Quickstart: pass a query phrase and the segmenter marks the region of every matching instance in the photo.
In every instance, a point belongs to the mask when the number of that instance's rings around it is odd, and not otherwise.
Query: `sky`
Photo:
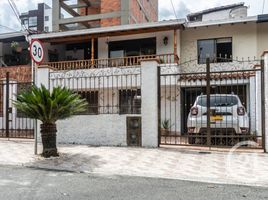
[[[262,14],[263,2],[266,1],[264,8],[264,14],[268,14],[268,0],[209,0],[159,0],[159,20],[175,19],[176,18],[185,18],[187,14],[218,6],[226,5],[234,3],[238,3],[242,1],[249,7],[249,16],[255,15]],[[8,3],[8,0],[0,0],[0,33],[13,31],[16,30],[20,30],[20,25]],[[21,13],[26,12],[30,9],[36,9],[38,3],[43,2],[48,3],[46,4],[51,5],[51,0],[14,0],[18,10]],[[175,11],[176,15],[174,13],[172,6],[171,1],[173,1]],[[3,26],[10,27],[5,29]]]

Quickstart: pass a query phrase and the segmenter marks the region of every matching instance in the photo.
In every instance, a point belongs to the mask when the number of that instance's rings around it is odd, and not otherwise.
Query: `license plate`
[[[223,121],[223,116],[211,116],[211,121]]]

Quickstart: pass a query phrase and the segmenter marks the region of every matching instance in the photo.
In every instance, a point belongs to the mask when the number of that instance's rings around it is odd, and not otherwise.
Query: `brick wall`
[[[101,0],[101,13],[106,13],[118,11],[121,11],[121,0]],[[114,18],[102,19],[101,21],[101,25],[102,27],[111,26],[120,25],[121,23],[121,18],[117,17],[118,18]]]
[[[130,24],[137,23],[142,23],[146,22],[157,21],[158,19],[158,0],[128,0],[130,1],[130,17],[129,22]],[[121,0],[91,0],[92,4],[93,5],[88,8],[81,8],[79,11],[81,15],[86,15],[104,13],[108,13],[117,11],[121,11]],[[121,24],[121,20],[120,16],[115,18],[101,19],[102,20],[92,21],[88,23],[93,27],[100,26],[104,27],[109,26],[119,25]],[[81,3],[83,3],[81,0]]]
[[[79,11],[80,15],[85,16],[85,15],[94,14],[99,14],[100,12],[100,1],[102,0],[93,0],[89,1],[92,2],[92,6],[91,6],[87,8],[83,8],[79,9]],[[90,21],[89,24],[90,24],[92,28],[97,27],[101,26],[100,25],[100,20],[96,20],[94,21]],[[80,0],[80,3],[83,4],[84,4],[84,2]]]
[[[158,20],[158,0],[130,0],[130,14],[131,16],[130,23],[140,23],[149,22],[153,22]]]
[[[5,79],[6,77],[6,73],[9,72],[10,80],[15,80],[19,82],[31,82],[32,80],[32,73],[31,66],[24,65],[22,66],[12,66],[4,67],[0,68],[0,79]]]

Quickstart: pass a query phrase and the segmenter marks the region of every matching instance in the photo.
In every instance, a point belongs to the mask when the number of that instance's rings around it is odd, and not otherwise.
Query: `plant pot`
[[[168,136],[169,134],[169,130],[167,129],[163,129],[162,127],[161,131],[161,135],[164,136]]]
[[[56,145],[56,134],[57,130],[56,128],[56,124],[42,124],[40,125],[41,131],[41,135],[43,147],[43,151],[42,156],[47,158],[50,157],[55,157],[59,156]]]

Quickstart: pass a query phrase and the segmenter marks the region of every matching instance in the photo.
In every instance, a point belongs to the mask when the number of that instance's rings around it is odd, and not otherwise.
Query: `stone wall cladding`
[[[0,68],[0,79],[2,80],[6,78],[6,73],[9,72],[10,74],[9,73],[10,80],[16,80],[18,82],[31,82],[32,80],[32,71],[31,66],[24,65],[22,66],[12,66],[4,67]]]

